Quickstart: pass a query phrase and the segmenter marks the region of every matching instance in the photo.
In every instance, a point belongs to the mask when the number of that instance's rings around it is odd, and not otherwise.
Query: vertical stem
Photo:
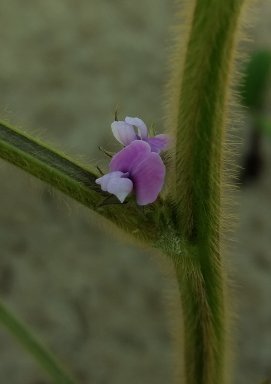
[[[182,343],[184,347],[184,361],[186,384],[223,384],[225,377],[225,352],[226,346],[225,333],[226,329],[225,322],[225,302],[223,282],[223,273],[222,268],[217,266],[211,270],[206,274],[200,263],[200,257],[201,247],[191,247],[187,246],[186,250],[187,258],[191,258],[185,262],[185,267],[182,262],[175,264],[178,283],[181,299],[183,311],[184,330]]]
[[[185,362],[186,384],[223,384],[225,372],[225,294],[223,265],[221,253],[221,223],[222,219],[221,204],[221,172],[223,167],[226,112],[236,38],[242,6],[245,0],[195,0],[186,51],[181,53],[175,60],[176,73],[172,76],[176,81],[171,82],[172,87],[171,91],[172,97],[168,124],[176,130],[175,192],[176,210],[180,223],[177,232],[181,233],[186,244],[185,257],[182,253],[173,255],[175,263],[184,314]],[[181,56],[185,53],[182,77],[180,79]],[[184,38],[180,35],[179,40]]]
[[[175,91],[175,101],[176,109],[173,116],[176,133],[176,199],[178,203],[178,209],[182,218],[181,227],[188,237],[195,239],[206,237],[206,231],[217,217],[220,203],[220,185],[224,135],[226,115],[226,104],[228,100],[229,85],[239,17],[244,0],[196,0],[186,54],[183,73],[179,86],[179,92]]]

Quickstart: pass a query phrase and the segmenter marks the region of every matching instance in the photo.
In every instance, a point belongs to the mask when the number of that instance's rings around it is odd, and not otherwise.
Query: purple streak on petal
[[[110,171],[114,171],[129,172],[129,177],[133,182],[137,203],[140,205],[146,205],[155,201],[163,186],[165,174],[165,167],[160,157],[157,153],[151,152],[151,149],[148,143],[140,140],[134,141],[128,146],[123,149],[113,157],[110,163]]]
[[[169,136],[164,134],[160,134],[150,138],[145,139],[146,142],[150,145],[152,153],[153,152],[160,153],[160,151],[167,150],[170,144],[170,140]]]
[[[102,190],[110,193],[115,195],[120,201],[122,203],[125,199],[131,192],[133,188],[133,182],[127,177],[128,175],[124,173],[119,171],[114,171],[116,172],[111,172],[101,177],[96,180],[96,183],[100,185]]]
[[[114,171],[129,172],[136,166],[146,158],[151,152],[149,144],[143,141],[139,140],[134,140],[131,144],[124,148],[116,154],[113,157],[110,163],[110,172]]]
[[[146,205],[154,202],[157,198],[162,188],[164,183],[165,173],[165,166],[162,160],[158,154],[151,151],[138,165],[131,170],[130,176],[133,181],[134,185],[134,189],[138,205]]]
[[[141,139],[146,139],[148,136],[148,131],[147,127],[143,121],[143,120],[140,119],[136,117],[128,117],[128,115],[125,119],[125,122],[131,125],[136,127],[138,130],[138,134]]]
[[[125,146],[130,144],[133,141],[137,139],[134,129],[131,125],[123,121],[114,121],[111,125],[112,132],[114,136],[119,142]]]

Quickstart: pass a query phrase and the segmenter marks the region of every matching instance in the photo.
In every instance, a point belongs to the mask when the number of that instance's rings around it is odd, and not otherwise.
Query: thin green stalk
[[[41,344],[19,320],[6,308],[4,304],[0,300],[0,322],[19,342],[35,359],[40,365],[50,376],[53,382],[57,384],[73,384],[75,383],[71,377],[66,373],[56,360],[54,356],[50,352],[44,348]]]
[[[69,159],[64,155],[59,153],[46,145],[0,121],[0,157],[17,166],[40,179],[48,183],[57,189],[108,219],[120,228],[133,235],[140,240],[149,241],[156,236],[156,232],[151,209],[139,207],[132,201],[126,204],[120,204],[115,197],[101,191],[100,187],[95,182],[98,176],[98,173],[93,166],[87,168]]]
[[[221,252],[221,193],[222,189],[221,176],[224,158],[226,109],[228,98],[235,44],[241,11],[244,0],[196,0],[192,13],[192,21],[189,31],[188,43],[186,48],[182,76],[179,82],[172,83],[174,96],[169,117],[176,133],[175,195],[176,209],[180,224],[177,230],[182,234],[185,250],[177,254],[173,252],[184,315],[184,352],[186,384],[223,384],[225,379],[226,333],[225,282],[224,270]],[[176,71],[180,71],[182,59],[178,56],[175,63]],[[180,41],[184,37],[179,35]],[[175,80],[179,76],[175,74]]]

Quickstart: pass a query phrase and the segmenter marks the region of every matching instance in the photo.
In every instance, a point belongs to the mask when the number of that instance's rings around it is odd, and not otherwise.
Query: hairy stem
[[[221,173],[224,157],[224,126],[235,43],[243,0],[196,0],[193,10],[191,26],[186,50],[182,76],[179,83],[175,83],[173,106],[174,110],[172,120],[176,133],[175,197],[177,214],[180,220],[179,231],[187,244],[185,259],[176,263],[176,272],[179,284],[184,314],[185,356],[186,384],[220,384],[224,383],[225,357],[225,294],[223,264],[221,256]],[[178,61],[182,59],[178,57],[176,62],[178,71]],[[174,260],[179,258],[174,254]]]
[[[50,376],[53,382],[57,384],[74,384],[73,380],[62,368],[50,352],[45,349],[36,338],[34,338],[27,328],[18,321],[14,316],[4,305],[0,300],[0,322],[20,343],[37,361],[47,372]]]
[[[148,209],[146,210],[132,202],[120,205],[115,197],[101,191],[100,187],[95,182],[97,174],[94,168],[86,168],[69,159],[65,156],[50,148],[46,145],[20,132],[4,123],[0,123],[0,157],[21,168],[40,179],[48,183],[57,189],[108,219],[122,229],[141,240],[149,241],[156,236],[155,229],[151,213],[147,216]]]
[[[196,0],[185,59],[184,68],[181,80],[180,91],[177,95],[177,106],[175,115],[176,143],[176,198],[179,204],[179,209],[182,218],[181,225],[186,234],[195,240],[206,236],[206,230],[218,215],[220,200],[220,186],[223,146],[226,104],[228,100],[228,93],[237,30],[240,13],[244,0],[230,0],[226,1],[212,0]]]
[[[222,270],[217,267],[209,266],[214,269],[206,273],[200,262],[200,253],[203,249],[199,247],[187,247],[185,253],[187,258],[185,268],[182,264],[176,264],[176,273],[178,281],[183,310],[184,326],[184,338],[182,341],[184,344],[184,364],[185,368],[186,384],[223,384],[225,373],[225,349],[226,345],[225,334],[226,327],[225,320],[224,295],[223,276]]]

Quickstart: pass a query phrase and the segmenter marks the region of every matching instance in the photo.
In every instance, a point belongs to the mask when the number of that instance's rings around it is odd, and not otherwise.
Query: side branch
[[[155,229],[152,221],[150,215],[146,215],[146,211],[132,202],[120,206],[116,198],[102,191],[95,181],[98,176],[94,168],[87,169],[54,150],[27,135],[20,132],[4,123],[0,123],[0,157],[17,166],[51,185],[57,189],[108,219],[122,229],[141,240],[150,241],[155,234]]]

